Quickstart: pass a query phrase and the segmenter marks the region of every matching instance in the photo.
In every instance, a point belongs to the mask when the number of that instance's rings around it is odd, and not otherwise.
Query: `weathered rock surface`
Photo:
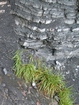
[[[74,84],[75,89],[79,94],[78,86],[77,88],[76,82],[78,79],[79,68],[77,68],[79,64],[78,62],[79,58],[79,15],[78,4],[79,4],[77,0],[15,0],[14,5],[15,5],[12,12],[11,13],[15,15],[15,22],[16,24],[15,31],[20,37],[19,43],[20,45],[21,46],[32,52],[34,52],[34,57],[35,55],[44,59],[46,63],[51,66],[54,65],[56,69],[59,69],[64,77],[70,80],[71,82],[69,83]],[[79,102],[79,99],[76,100]],[[77,69],[77,73],[76,71]],[[60,63],[57,63],[58,62]],[[68,62],[70,63],[67,63]]]
[[[76,21],[78,13],[77,8],[76,1],[70,0],[65,1],[61,0],[56,1],[56,0],[52,1],[54,0],[47,1],[49,0],[39,0],[33,1],[29,0],[16,0],[15,3],[15,7],[13,13],[14,14],[16,15],[15,19],[16,27],[15,29],[16,33],[27,38],[25,40],[24,42],[28,43],[28,40],[32,41],[31,45],[29,45],[26,45],[26,49],[27,47],[28,46],[29,49],[31,47],[33,50],[35,47],[33,39],[34,40],[36,40],[41,43],[43,47],[42,48],[47,47],[49,50],[56,49],[55,55],[52,54],[52,50],[50,53],[51,53],[54,60],[62,58],[60,59],[70,58],[72,56],[79,56],[78,50],[79,44],[78,37],[79,39],[79,28],[78,21]],[[41,45],[39,47],[37,43],[36,45],[38,46],[37,49],[37,50],[41,48]],[[74,53],[75,51],[76,53],[76,54]]]
[[[18,37],[15,33],[13,29],[14,25],[14,19],[10,13],[11,7],[11,6],[8,2],[7,0],[0,0],[0,105],[47,105],[51,102],[49,101],[51,100],[47,99],[30,85],[25,84],[24,81],[21,80],[16,78],[12,70],[12,67],[13,63],[12,58],[14,54],[14,53],[18,48]]]

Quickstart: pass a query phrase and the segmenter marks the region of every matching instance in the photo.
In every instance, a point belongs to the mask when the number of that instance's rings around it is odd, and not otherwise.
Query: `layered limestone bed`
[[[13,11],[11,13],[15,15],[15,22],[16,24],[15,31],[20,37],[19,41],[20,47],[27,49],[28,51],[29,52],[35,56],[36,56],[45,60],[45,61],[49,66],[53,66],[57,69],[60,70],[65,78],[69,79],[70,83],[73,84],[74,84],[75,90],[77,92],[79,92],[79,89],[77,84],[76,84],[78,80],[79,66],[79,18],[78,1],[76,0],[15,0],[15,2],[14,3],[10,2],[15,5],[12,7]]]
[[[42,55],[43,57],[45,54],[46,61],[48,61],[58,59],[63,59],[70,58],[73,56],[79,56],[79,50],[78,52],[79,42],[79,23],[79,19],[76,2],[75,0],[38,0],[16,0],[15,5],[14,12],[12,12],[16,15],[15,20],[16,25],[17,25],[15,30],[17,34],[25,37],[25,43],[22,45],[24,46],[31,49],[38,50],[34,53]]]

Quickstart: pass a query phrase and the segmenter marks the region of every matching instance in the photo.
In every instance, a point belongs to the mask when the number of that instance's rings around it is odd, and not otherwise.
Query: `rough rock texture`
[[[14,53],[18,48],[18,37],[20,37],[16,35],[13,29],[14,25],[15,27],[14,20],[14,19],[12,15],[10,14],[11,6],[8,2],[7,0],[0,0],[0,105],[49,105],[50,103],[50,99],[45,98],[43,94],[41,94],[36,90],[29,84],[25,84],[25,81],[20,80],[22,79],[17,79],[14,74],[12,68],[13,63],[12,58],[14,54]]]
[[[78,94],[79,92],[78,84],[77,86],[76,84],[79,79],[78,80],[79,66],[79,25],[79,18],[78,1],[76,0],[15,0],[14,7],[12,13],[13,14],[15,15],[15,21],[16,25],[15,32],[19,35],[21,35],[21,38],[19,39],[19,43],[21,47],[28,49],[35,55],[44,59],[49,66],[50,66],[54,65],[56,69],[59,69],[62,73],[65,78],[70,81],[71,85],[74,84],[75,90]],[[78,98],[77,100],[79,100]]]
[[[17,26],[15,30],[16,30],[16,33],[25,37],[26,37],[25,42],[27,44],[23,45],[27,48],[31,48],[37,50],[35,53],[38,54],[40,54],[40,50],[41,52],[45,52],[43,50],[44,48],[49,50],[48,55],[52,55],[45,60],[48,61],[58,59],[63,59],[70,58],[73,56],[78,56],[79,54],[78,50],[79,44],[78,37],[79,39],[79,26],[78,22],[79,18],[78,15],[79,15],[77,10],[76,1],[72,0],[57,0],[59,1],[53,0],[33,0],[35,1],[29,0],[17,0],[15,1],[15,5],[14,12],[12,12],[16,15],[15,22]]]

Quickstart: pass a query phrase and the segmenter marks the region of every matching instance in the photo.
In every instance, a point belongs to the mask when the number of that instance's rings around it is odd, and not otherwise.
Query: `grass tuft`
[[[59,105],[73,105],[73,103],[70,97],[71,97],[70,89],[68,88],[63,88],[65,89],[60,89],[62,90],[58,93],[59,99],[60,97]]]
[[[53,98],[55,94],[58,96],[59,100],[59,105],[72,105],[73,103],[71,99],[71,95],[70,91],[71,92],[69,88],[66,88],[65,83],[61,75],[59,74],[53,74],[48,71],[51,71],[46,68],[47,67],[42,66],[42,65],[39,60],[36,62],[37,63],[35,67],[34,63],[35,63],[33,60],[31,56],[31,58],[28,63],[29,64],[23,64],[20,58],[21,58],[20,55],[21,54],[20,51],[18,51],[14,54],[16,55],[13,57],[14,62],[14,66],[13,68],[16,75],[17,76],[20,78],[22,78],[27,82],[31,82],[32,84],[33,80],[36,84],[38,89],[43,92],[43,94],[49,97],[52,97]]]

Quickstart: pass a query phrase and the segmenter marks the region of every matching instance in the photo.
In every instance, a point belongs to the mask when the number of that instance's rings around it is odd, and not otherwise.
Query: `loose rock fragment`
[[[5,68],[3,68],[3,72],[6,76],[7,74],[7,69]]]

